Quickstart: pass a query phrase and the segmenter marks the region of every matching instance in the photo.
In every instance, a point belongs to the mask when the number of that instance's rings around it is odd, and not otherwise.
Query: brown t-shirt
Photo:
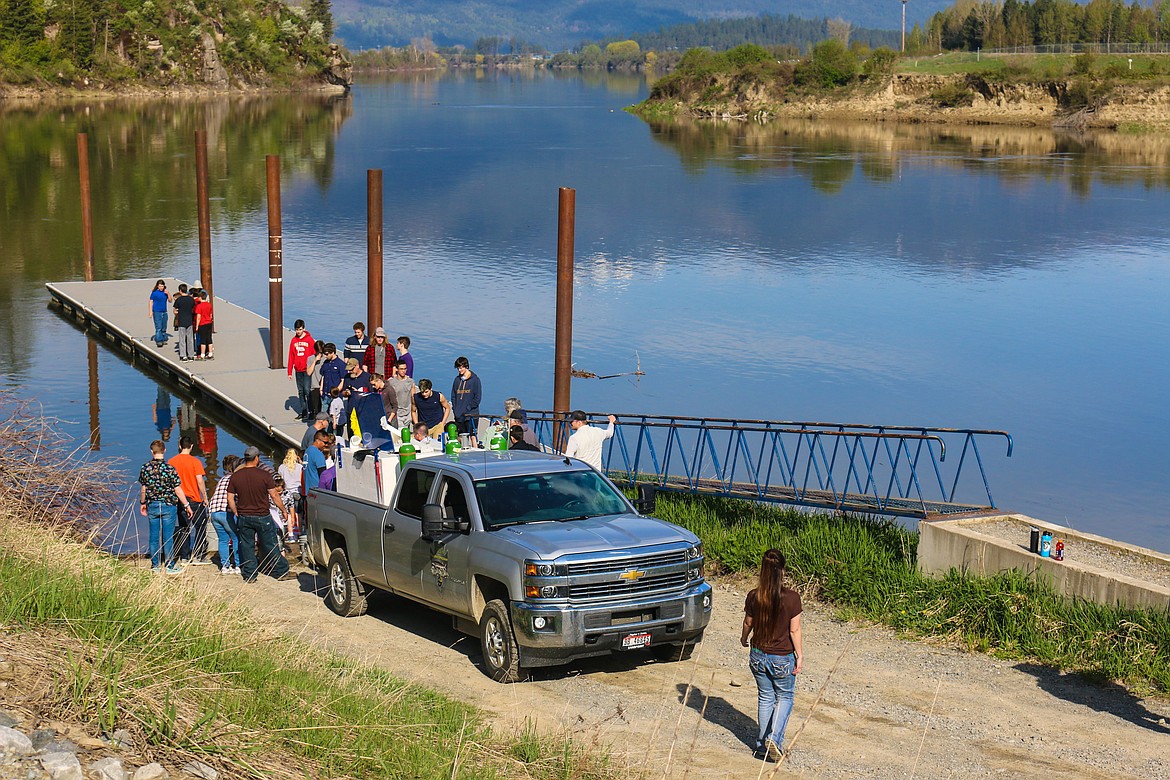
[[[274,489],[275,485],[271,472],[258,467],[246,467],[233,472],[228,491],[235,495],[237,515],[256,516],[269,516],[269,490]]]
[[[781,592],[778,613],[772,623],[772,636],[762,636],[756,628],[759,624],[757,617],[758,607],[755,588],[749,592],[745,601],[745,613],[752,617],[753,630],[750,645],[770,655],[786,655],[795,651],[790,631],[791,619],[802,613],[801,598],[796,591],[785,588]]]

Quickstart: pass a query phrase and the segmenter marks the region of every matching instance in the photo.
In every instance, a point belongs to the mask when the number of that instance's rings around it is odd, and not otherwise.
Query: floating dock
[[[297,419],[299,408],[295,382],[287,377],[287,369],[270,369],[268,318],[220,298],[214,298],[214,360],[180,362],[175,346],[175,335],[169,327],[172,313],[168,312],[168,332],[172,337],[161,348],[154,345],[154,323],[149,314],[149,296],[158,278],[107,281],[50,283],[45,285],[56,303],[83,326],[169,376],[179,385],[195,389],[261,430],[281,445],[299,448],[307,425]],[[164,277],[169,292],[177,289],[182,280]],[[286,328],[283,342],[286,346],[295,334]]]

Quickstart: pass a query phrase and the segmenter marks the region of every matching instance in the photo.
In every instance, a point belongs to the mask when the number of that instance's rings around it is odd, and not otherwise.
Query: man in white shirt
[[[608,426],[603,430],[589,425],[586,414],[579,409],[570,413],[569,418],[570,427],[574,432],[570,437],[564,454],[569,457],[575,457],[587,463],[599,471],[603,470],[602,459],[602,448],[604,441],[613,436],[616,417],[612,414],[608,416]]]
[[[425,423],[419,422],[412,427],[412,434],[410,442],[416,449],[417,453],[430,452],[438,452],[442,451],[442,446],[438,440],[430,436],[428,432],[428,427]]]

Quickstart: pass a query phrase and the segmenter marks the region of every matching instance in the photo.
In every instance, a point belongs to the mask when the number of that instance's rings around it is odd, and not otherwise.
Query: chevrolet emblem
[[[641,570],[631,569],[620,574],[619,578],[628,582],[633,582],[645,576],[646,572]]]

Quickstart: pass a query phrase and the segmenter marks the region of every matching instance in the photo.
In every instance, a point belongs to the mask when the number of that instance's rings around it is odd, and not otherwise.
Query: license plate
[[[649,647],[651,643],[651,633],[637,633],[624,636],[621,642],[622,649],[633,649]]]

